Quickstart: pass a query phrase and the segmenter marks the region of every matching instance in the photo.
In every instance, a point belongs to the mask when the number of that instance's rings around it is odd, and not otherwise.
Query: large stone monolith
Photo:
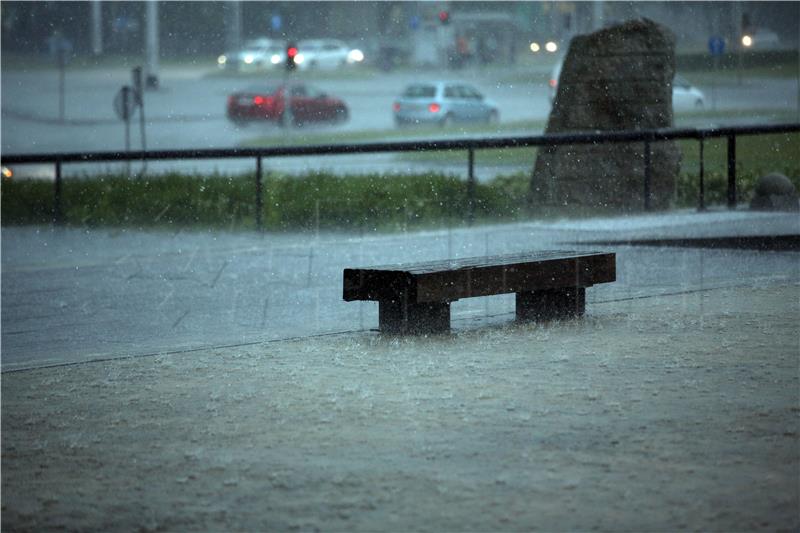
[[[675,70],[674,37],[669,30],[647,19],[631,21],[590,34],[574,37],[564,61],[557,93],[545,133],[633,130],[669,127],[673,126],[672,85]],[[565,145],[549,149],[540,149],[532,176],[531,197],[534,203],[556,205],[574,204],[598,207],[617,207],[624,211],[641,210],[644,205],[644,142],[589,145]],[[672,141],[651,143],[651,164],[650,205],[654,208],[666,208],[672,201],[681,158],[678,146]]]

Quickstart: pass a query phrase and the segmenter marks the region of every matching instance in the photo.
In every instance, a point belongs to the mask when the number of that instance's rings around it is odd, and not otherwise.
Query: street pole
[[[158,25],[158,4],[156,0],[149,0],[146,5],[146,80],[145,78],[146,87],[153,89],[158,88],[159,52]]]
[[[593,5],[593,30],[597,31],[603,28],[604,24],[604,0],[594,0]]]
[[[732,2],[732,24],[734,39],[733,39],[736,44],[737,64],[737,81],[738,85],[742,85],[742,79],[743,59],[742,28],[741,24],[742,18],[742,6],[740,2]]]
[[[146,134],[146,125],[144,101],[144,83],[142,79],[142,67],[135,67],[132,71],[133,87],[136,106],[139,106],[140,118],[140,136],[143,153],[147,151]],[[147,159],[143,156],[142,163],[142,174],[146,173],[147,165]]]
[[[102,52],[102,12],[100,0],[92,0],[91,8],[92,36],[91,34],[92,52],[94,56],[99,56]]]
[[[59,41],[57,53],[57,60],[59,72],[59,119],[62,124],[65,120],[65,65],[66,61],[65,54],[66,53],[61,43]]]
[[[238,0],[236,1],[225,2],[223,6],[226,32],[226,50],[235,50],[239,48],[241,43],[241,4]]]

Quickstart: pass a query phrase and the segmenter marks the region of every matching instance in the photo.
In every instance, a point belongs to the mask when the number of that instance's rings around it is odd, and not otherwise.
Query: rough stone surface
[[[578,36],[573,39],[563,64],[558,90],[545,133],[632,130],[669,127],[673,126],[672,83],[675,71],[674,37],[666,28],[646,19],[634,20],[587,35]],[[536,204],[572,204],[619,207],[626,211],[641,210],[644,205],[644,142],[597,145],[565,145],[541,151],[537,159],[532,179],[532,199]],[[651,168],[650,203],[653,208],[667,208],[674,196],[675,182],[680,164],[680,150],[675,142],[658,142],[651,145]]]
[[[760,210],[785,210],[800,211],[800,200],[796,189],[792,182],[785,175],[778,173],[770,173],[760,178],[756,185],[753,198],[750,205],[751,209]]]

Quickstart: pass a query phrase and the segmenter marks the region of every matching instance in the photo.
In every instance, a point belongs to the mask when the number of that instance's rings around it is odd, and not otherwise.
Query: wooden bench
[[[343,296],[345,301],[368,300],[379,302],[379,331],[386,333],[430,333],[445,332],[450,329],[450,303],[462,298],[499,294],[516,293],[516,315],[518,320],[540,320],[584,315],[585,307],[585,289],[593,284],[616,281],[615,253],[560,251],[540,251],[518,254],[407,264],[345,269],[343,279]]]

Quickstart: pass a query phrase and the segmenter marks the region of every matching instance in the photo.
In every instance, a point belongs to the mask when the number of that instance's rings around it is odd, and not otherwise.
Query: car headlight
[[[227,61],[227,57],[224,55],[220,55],[217,59],[217,61],[220,66],[224,66],[225,65]]]
[[[281,62],[281,58],[279,54],[273,54],[271,57],[271,62],[273,65],[277,65]]]
[[[299,64],[303,63],[304,59],[305,59],[303,54],[301,53],[297,53],[294,58],[294,62],[297,64]]]
[[[530,48],[532,52],[536,53],[540,51],[540,45],[536,42],[531,42],[530,44]]]
[[[247,64],[252,64],[254,60],[254,56],[251,54],[246,54],[244,57],[244,62]]]
[[[364,57],[364,55],[362,51],[358,49],[352,49],[348,54],[348,61],[352,63],[359,62],[363,61]]]
[[[556,43],[552,41],[548,41],[545,45],[545,48],[547,51],[552,53],[557,51],[558,47]]]

